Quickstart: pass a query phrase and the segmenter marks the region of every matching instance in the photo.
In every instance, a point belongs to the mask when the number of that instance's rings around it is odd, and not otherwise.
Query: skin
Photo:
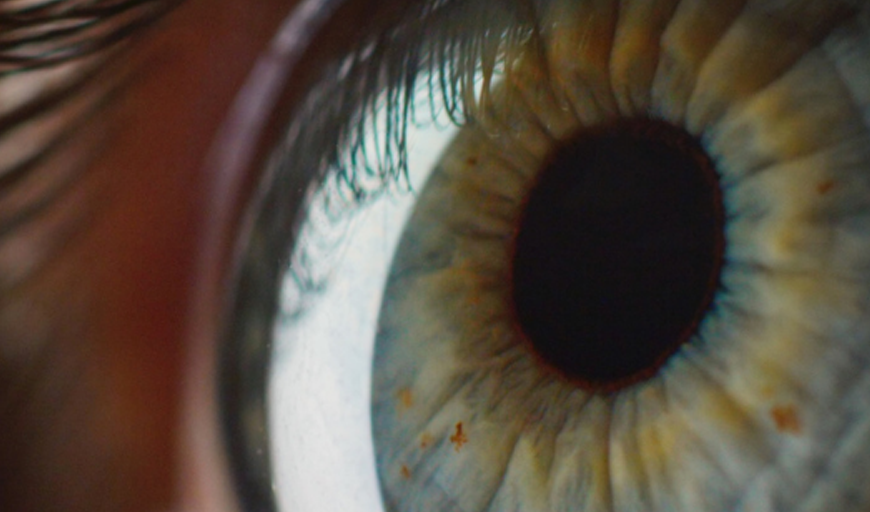
[[[24,283],[28,294],[47,305],[55,332],[40,349],[52,362],[21,379],[35,390],[25,395],[26,405],[15,409],[1,421],[6,425],[0,448],[0,510],[132,511],[187,510],[222,512],[236,510],[219,436],[214,396],[213,357],[239,217],[256,176],[255,165],[241,166],[217,176],[211,153],[216,135],[255,61],[292,8],[294,0],[257,0],[256,5],[234,0],[189,0],[136,40],[130,57],[139,73],[119,99],[90,122],[94,127],[111,126],[112,137],[89,167],[88,176],[100,182],[98,211],[72,241],[54,253],[44,269]],[[224,206],[222,215],[214,215],[217,198]],[[63,390],[60,400],[52,401],[52,392]]]

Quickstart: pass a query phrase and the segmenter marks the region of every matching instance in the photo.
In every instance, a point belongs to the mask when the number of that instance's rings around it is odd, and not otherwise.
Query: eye
[[[868,125],[868,10],[859,4],[795,2],[680,2],[418,3],[331,69],[298,109],[274,165],[274,178],[259,225],[262,234],[292,234],[278,319],[268,337],[274,336],[270,412],[276,492],[283,509],[397,510],[863,510],[870,500],[862,483],[867,474],[866,296]],[[642,266],[654,254],[592,238],[572,249],[580,264],[531,254],[542,247],[552,255],[565,236],[538,236],[563,218],[620,239],[648,237],[665,250],[649,271]],[[631,251],[644,258],[621,294],[613,295],[614,279],[595,289],[597,267]],[[653,184],[628,172],[600,189],[595,183],[613,165],[651,175],[684,168],[690,185]],[[668,220],[660,226],[634,222],[623,232],[624,204],[635,208],[671,193],[652,213]],[[667,262],[667,250],[694,255],[645,286],[631,287]],[[305,192],[305,211],[279,211],[281,194]],[[586,317],[559,310],[563,302],[582,310],[604,296],[610,304]],[[533,266],[559,269],[552,277],[517,277]],[[529,319],[525,302],[536,303],[546,328]],[[285,248],[258,247],[249,258],[255,261]],[[567,218],[580,206],[598,213]],[[607,340],[627,338],[612,354]],[[685,299],[687,314],[668,315]],[[698,277],[686,290],[671,283]],[[571,285],[538,300],[563,281]],[[571,303],[578,287],[589,296]],[[618,265],[610,277],[630,274]],[[595,251],[599,260],[580,259]]]

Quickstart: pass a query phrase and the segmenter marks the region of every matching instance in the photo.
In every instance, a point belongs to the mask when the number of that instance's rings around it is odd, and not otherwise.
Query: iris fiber
[[[709,307],[719,283],[724,246],[724,214],[716,171],[698,142],[682,130],[659,120],[630,120],[603,127],[583,130],[561,144],[547,161],[527,199],[515,243],[512,272],[512,296],[518,323],[538,356],[584,388],[614,390],[651,376],[681,344],[689,340]]]

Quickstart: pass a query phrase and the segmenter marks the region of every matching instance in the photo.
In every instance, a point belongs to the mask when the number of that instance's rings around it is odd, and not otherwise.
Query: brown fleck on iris
[[[777,406],[772,408],[770,414],[775,424],[778,431],[788,434],[799,435],[802,431],[802,424],[797,409],[794,405],[790,405]]]
[[[462,447],[468,442],[468,438],[463,429],[463,422],[458,422],[455,426],[455,432],[449,439],[454,446],[455,451],[459,452]]]
[[[397,393],[397,397],[399,406],[398,409],[401,411],[409,409],[413,406],[413,395],[410,389],[404,388]]]
[[[831,180],[827,180],[819,184],[817,188],[818,193],[822,195],[826,194],[832,190],[835,186],[835,182]]]

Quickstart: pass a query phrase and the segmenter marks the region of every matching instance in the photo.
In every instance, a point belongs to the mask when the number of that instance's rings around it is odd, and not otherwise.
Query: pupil
[[[634,120],[580,132],[554,151],[530,194],[515,241],[513,267],[513,302],[519,326],[536,353],[547,364],[586,389],[613,391],[648,378],[696,331],[718,288],[724,248],[724,216],[717,172],[697,140],[683,130],[656,120]]]

